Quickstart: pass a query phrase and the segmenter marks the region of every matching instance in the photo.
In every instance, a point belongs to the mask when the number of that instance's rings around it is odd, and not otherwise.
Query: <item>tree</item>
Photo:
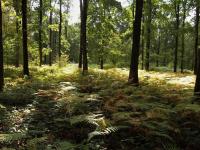
[[[198,57],[199,59],[198,55],[198,51],[199,37],[199,19],[200,7],[199,0],[196,0],[196,13],[195,28],[195,47],[194,51],[195,55],[194,70],[194,73],[197,74],[198,66]]]
[[[80,45],[79,60],[79,68],[82,68],[83,64],[83,51],[82,47],[83,43],[82,42],[83,40],[82,35],[82,31],[81,33],[83,24],[82,18],[83,16],[83,2],[84,1],[80,0],[80,15],[81,21],[80,30],[81,28],[80,35]]]
[[[176,30],[175,33],[175,44],[174,59],[174,72],[177,72],[178,56],[178,52],[179,40],[179,32],[180,18],[179,19],[180,15],[180,4],[179,0],[175,0],[174,4],[175,8],[176,21],[175,30]]]
[[[3,58],[3,35],[2,30],[3,32],[2,27],[2,0],[0,0],[0,92],[3,91],[4,81],[4,73]]]
[[[81,34],[82,42],[81,44],[83,56],[83,74],[88,71],[88,66],[87,51],[87,18],[88,4],[88,0],[83,0],[82,12],[80,13],[82,13],[81,22],[82,26],[81,27]]]
[[[146,59],[145,68],[148,72],[149,70],[150,60],[150,56],[151,42],[151,30],[152,16],[152,2],[151,0],[147,0],[148,13],[147,16],[148,14],[147,25],[147,30],[146,45]]]
[[[130,68],[129,79],[129,83],[137,85],[139,85],[138,70],[139,56],[140,42],[141,26],[142,15],[143,9],[143,0],[136,0],[136,9],[134,25],[133,24],[134,28],[133,35],[132,48],[131,63]]]
[[[60,9],[59,14],[60,18],[59,25],[59,43],[58,54],[59,52],[58,56],[59,54],[59,61],[60,63],[61,55],[61,43],[62,29],[62,0],[60,0]]]
[[[197,75],[195,85],[194,93],[199,99],[200,93],[200,59],[198,59],[197,66]],[[198,50],[198,58],[200,58],[200,47]]]
[[[39,13],[39,41],[38,39],[39,45],[39,56],[40,60],[39,65],[42,66],[42,51],[43,47],[42,44],[43,46],[42,35],[42,30],[43,22],[42,24],[43,20],[43,0],[40,0]]]
[[[16,34],[16,38],[15,42],[16,40],[15,47],[15,55],[16,53],[15,58],[15,67],[19,67],[19,55],[20,43],[19,39],[20,39],[19,35],[20,37],[19,31],[20,27],[19,22],[19,14],[20,16],[19,12],[20,14],[19,9],[19,0],[13,0],[13,3],[16,14],[16,32],[17,36]]]
[[[29,72],[28,61],[28,53],[27,38],[27,0],[22,0],[22,26],[23,42],[23,74],[29,76]]]
[[[182,43],[181,58],[181,73],[185,72],[184,71],[184,64],[185,50],[185,27],[186,13],[187,0],[183,0],[182,4],[183,10],[182,26]]]
[[[49,48],[51,49],[49,53],[49,66],[53,65],[52,64],[52,51],[51,53],[52,49],[52,31],[51,27],[49,29]],[[52,0],[50,0],[50,10],[49,23],[50,26],[52,25],[52,20],[53,22],[52,18],[53,20],[52,16],[53,18],[52,6],[51,2],[52,4]]]

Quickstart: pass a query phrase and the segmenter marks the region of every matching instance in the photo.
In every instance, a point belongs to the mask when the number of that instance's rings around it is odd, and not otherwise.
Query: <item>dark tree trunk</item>
[[[143,22],[142,27],[142,36],[141,34],[142,38],[141,48],[142,60],[142,64],[141,67],[143,71],[144,69],[144,62],[145,64],[144,59],[144,50],[145,40],[145,36],[144,38],[145,34],[145,30],[144,19],[144,15],[142,18],[142,24]]]
[[[196,14],[195,29],[195,50],[194,55],[195,55],[194,70],[194,74],[197,74],[198,64],[197,66],[198,62],[198,58],[199,59],[198,55],[198,51],[199,37],[199,17],[200,9],[199,0],[196,0]]]
[[[175,6],[176,20],[176,25],[175,29],[176,29],[175,41],[175,45],[174,58],[174,72],[177,72],[178,58],[178,52],[179,38],[179,31],[180,17],[179,19],[180,13],[180,6],[179,1],[175,1]]]
[[[49,53],[49,66],[52,66],[52,31],[50,27],[49,32],[49,47],[51,50]],[[50,12],[49,21],[49,25],[52,25],[52,14],[53,16],[52,9],[52,4],[51,6],[52,0],[50,0],[50,10],[51,8]]]
[[[80,14],[81,22],[80,31],[81,29],[80,34],[80,47],[79,60],[79,68],[82,68],[83,64],[83,53],[82,44],[83,46],[82,41],[83,41],[82,34],[82,28],[83,24],[82,20],[83,12],[83,4],[82,0],[80,0]]]
[[[137,85],[139,85],[138,70],[139,57],[140,41],[141,28],[141,24],[143,8],[143,0],[136,0],[136,8],[135,19],[133,27],[134,31],[133,32],[132,51],[131,60],[130,70],[129,77],[129,83]]]
[[[3,90],[4,82],[4,73],[3,58],[3,35],[2,30],[3,32],[2,27],[2,1],[0,0],[0,92],[4,91]]]
[[[104,67],[104,63],[103,56],[101,56],[100,61],[100,69],[102,69],[103,71]]]
[[[16,37],[15,50],[15,67],[17,67],[18,69],[19,65],[19,53],[20,46],[19,42],[20,44],[19,39],[20,39],[19,34],[19,19],[18,21],[19,13],[19,1],[17,0],[13,0],[14,6],[16,13],[16,35],[17,33]]]
[[[197,76],[195,86],[195,90],[194,90],[196,97],[197,95],[199,99],[200,95],[200,59],[196,60],[198,61],[197,64]],[[200,58],[200,49],[198,49],[198,58]]]
[[[182,22],[183,20],[182,25],[182,30],[183,28],[182,35],[182,43],[181,58],[181,73],[185,72],[184,71],[184,59],[185,55],[184,57],[185,53],[185,26],[186,12],[186,8],[187,0],[184,0],[183,3],[183,18]]]
[[[28,61],[28,54],[27,39],[27,0],[22,0],[22,26],[23,42],[23,74],[29,76],[29,72]]]
[[[42,48],[43,43],[42,38],[42,30],[43,22],[42,24],[43,16],[43,0],[40,0],[39,15],[39,42],[38,40],[39,44],[38,42],[39,46],[39,61],[40,59],[39,65],[42,66],[42,56],[43,58],[42,53],[43,46]]]
[[[87,16],[88,4],[88,0],[84,0],[83,3],[82,18],[81,23],[82,21],[82,30],[81,28],[82,36],[82,44],[81,48],[82,46],[83,58],[83,74],[88,71],[88,66],[87,51]]]
[[[59,11],[60,15],[59,30],[59,50],[58,48],[59,61],[60,63],[61,55],[61,42],[62,28],[62,0],[60,0],[60,13]]]
[[[148,9],[148,13],[147,28],[147,37],[146,41],[147,39],[146,44],[146,59],[145,68],[148,72],[149,71],[150,65],[150,56],[151,42],[151,29],[152,15],[152,4],[151,0],[149,0],[147,1]]]
[[[161,32],[159,28],[158,33],[159,31],[158,35],[159,33],[158,38],[158,44],[157,53],[157,57],[156,66],[159,67],[159,57],[160,53],[161,41]]]

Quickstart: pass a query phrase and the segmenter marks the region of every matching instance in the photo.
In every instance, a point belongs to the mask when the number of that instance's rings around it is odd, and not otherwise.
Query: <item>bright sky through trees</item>
[[[72,3],[71,9],[70,12],[70,21],[69,19],[70,23],[71,24],[78,22],[79,22],[80,10],[79,5],[80,7],[79,2],[79,0],[73,0]],[[117,0],[119,1],[123,4],[121,5],[124,6],[124,7],[128,5],[129,4],[128,0]]]

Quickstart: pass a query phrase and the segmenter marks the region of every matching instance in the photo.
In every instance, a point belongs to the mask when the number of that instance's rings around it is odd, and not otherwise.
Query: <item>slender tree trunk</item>
[[[3,35],[2,30],[3,32],[2,27],[2,0],[0,0],[0,92],[4,91],[3,90],[4,82],[4,72],[3,57]]]
[[[19,52],[20,46],[19,42],[20,44],[19,38],[20,40],[19,33],[19,19],[18,21],[19,13],[19,1],[18,0],[14,0],[13,3],[14,3],[14,7],[16,12],[16,35],[17,33],[16,37],[15,50],[15,55],[16,53],[15,58],[15,67],[17,67],[18,69],[19,65]]]
[[[161,32],[159,28],[158,32],[159,36],[158,34],[158,43],[157,54],[158,58],[157,56],[156,66],[159,67],[159,57],[160,53],[161,41]]]
[[[100,61],[100,69],[104,70],[102,69],[104,69],[104,65],[103,56],[101,56]]]
[[[195,29],[195,51],[194,49],[195,53],[194,51],[195,58],[194,67],[194,74],[197,74],[198,64],[197,66],[198,62],[198,58],[199,59],[198,55],[198,51],[199,37],[199,19],[200,7],[199,0],[196,0],[196,14]]]
[[[27,38],[27,0],[22,0],[22,26],[23,42],[23,74],[29,76],[28,60],[28,53]]]
[[[176,20],[176,31],[175,40],[175,44],[174,59],[174,72],[177,72],[178,58],[178,52],[179,38],[179,32],[180,18],[179,19],[180,13],[180,6],[179,1],[175,1],[175,6]]]
[[[52,66],[52,48],[53,50],[52,43],[52,32],[51,27],[49,30],[49,47],[51,50],[49,53],[49,66]],[[50,9],[49,23],[50,26],[52,25],[52,14],[53,16],[52,8],[52,4],[51,6],[52,0],[50,0],[50,7],[51,11]]]
[[[83,74],[88,71],[88,66],[87,51],[87,16],[88,4],[88,0],[84,0],[83,3],[83,9],[82,14],[83,12],[82,21],[81,20],[82,24],[83,22],[81,31],[82,33],[82,39],[83,37],[82,42],[83,58]]]
[[[198,96],[199,99],[200,95],[200,59],[197,59],[198,63],[197,61],[197,75],[196,80],[195,87],[194,91],[196,96]],[[198,50],[198,58],[200,58],[200,47]]]
[[[141,24],[143,8],[143,0],[136,0],[136,8],[135,19],[133,27],[134,27],[133,35],[132,50],[131,61],[129,77],[129,83],[137,85],[139,85],[138,71],[139,57],[140,41],[141,28]]]
[[[38,40],[39,44],[38,42],[39,46],[39,61],[40,59],[39,65],[42,66],[42,56],[43,58],[42,54],[43,45],[42,47],[43,44],[42,37],[42,32],[43,22],[42,24],[43,20],[43,0],[40,0],[39,13],[39,42]]]
[[[146,49],[146,61],[145,68],[148,72],[149,71],[150,65],[150,56],[151,42],[151,29],[152,15],[152,4],[151,0],[147,0],[148,9],[148,13],[147,28],[147,34]]]
[[[83,4],[82,0],[80,0],[80,14],[81,22],[80,31],[81,29],[80,34],[80,47],[79,60],[79,68],[82,68],[83,64],[83,53],[82,44],[83,46],[82,41],[83,41],[82,34],[82,28],[83,24],[82,20],[83,14]]]
[[[182,29],[183,29],[182,34],[182,44],[181,59],[181,73],[185,72],[184,71],[184,59],[185,55],[184,57],[185,53],[185,26],[186,12],[186,8],[187,0],[184,0],[183,3],[183,16]]]
[[[60,15],[59,30],[59,47],[58,51],[59,55],[58,53],[59,57],[59,63],[61,59],[61,43],[62,29],[62,0],[60,0],[60,13],[59,11]]]
[[[141,47],[142,61],[142,70],[144,70],[144,62],[145,64],[144,57],[144,50],[145,40],[145,36],[144,38],[145,34],[145,30],[144,19],[144,15],[142,18],[142,42]]]

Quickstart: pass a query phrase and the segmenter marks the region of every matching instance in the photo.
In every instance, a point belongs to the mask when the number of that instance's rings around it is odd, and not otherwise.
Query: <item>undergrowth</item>
[[[194,150],[199,149],[200,136],[200,108],[198,104],[192,104],[192,97],[194,80],[194,76],[187,74],[178,74],[159,72],[154,71],[150,72],[140,71],[140,87],[133,87],[127,83],[128,70],[115,68],[106,70],[90,69],[87,76],[83,76],[80,70],[78,70],[76,65],[69,65],[66,67],[60,68],[56,66],[50,67],[45,66],[41,68],[32,66],[30,70],[31,74],[30,79],[26,78],[21,75],[21,68],[18,69],[11,67],[6,68],[5,73],[6,83],[4,92],[0,94],[0,147],[3,149],[21,149],[40,150],[44,149],[75,150],[99,150],[103,149],[114,150],[129,150],[134,149],[138,150],[149,149],[180,150],[178,149]]]

